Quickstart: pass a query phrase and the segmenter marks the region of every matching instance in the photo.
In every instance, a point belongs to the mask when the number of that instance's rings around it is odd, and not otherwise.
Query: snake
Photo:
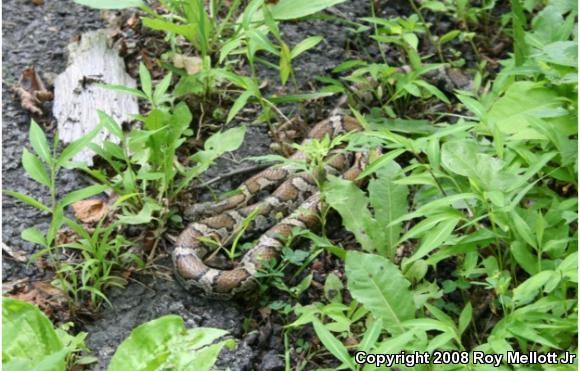
[[[319,214],[321,206],[321,195],[314,177],[310,172],[297,170],[289,164],[267,168],[243,182],[232,195],[216,202],[212,201],[196,204],[188,212],[194,221],[187,226],[176,239],[171,253],[176,280],[189,292],[198,293],[208,298],[226,300],[252,292],[257,286],[256,274],[265,262],[278,258],[294,228],[313,229],[320,225]],[[216,250],[216,245],[228,243],[236,233],[241,231],[248,233],[264,232],[253,247],[245,253],[240,262],[232,269],[220,269],[209,266],[204,260]],[[362,152],[356,154],[338,149],[330,151],[325,163],[326,174],[341,175],[344,179],[355,180],[365,167],[369,157]],[[335,113],[328,118],[314,125],[302,143],[304,145],[315,139],[320,140],[327,136],[333,138],[338,135],[361,130],[361,126],[355,118]],[[289,159],[295,161],[305,161],[308,155],[298,150]],[[276,189],[268,196],[256,201],[257,195]]]

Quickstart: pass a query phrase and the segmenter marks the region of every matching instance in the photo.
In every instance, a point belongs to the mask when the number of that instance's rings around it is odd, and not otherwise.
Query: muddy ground
[[[283,369],[281,328],[277,326],[259,336],[256,332],[243,333],[242,326],[245,316],[244,307],[233,302],[214,302],[186,293],[172,280],[166,259],[158,269],[167,279],[160,278],[161,274],[149,274],[135,277],[125,289],[114,289],[109,293],[113,308],[106,308],[93,320],[83,320],[83,330],[89,333],[87,344],[99,360],[94,370],[105,369],[115,349],[135,326],[170,313],[181,315],[188,326],[210,326],[228,330],[237,341],[237,348],[223,353],[218,364],[236,370],[256,369],[265,370]],[[44,5],[37,6],[30,0],[5,0],[2,5],[3,15],[3,86],[2,95],[3,139],[2,160],[4,189],[15,190],[46,201],[48,197],[46,190],[28,178],[25,174],[20,161],[23,147],[28,145],[27,138],[30,116],[23,111],[10,89],[26,66],[32,65],[48,81],[65,69],[67,56],[66,46],[73,36],[105,26],[98,12],[74,5],[69,1],[46,0]],[[294,65],[299,83],[306,90],[315,76],[322,76],[347,57],[353,44],[344,31],[344,25],[335,21],[312,20],[306,22],[286,23],[282,28],[286,42],[292,45],[308,36],[321,34],[325,39],[320,46],[300,57]],[[46,215],[7,196],[3,196],[2,240],[12,248],[30,254],[36,249],[33,245],[22,241],[20,234],[23,229],[33,225],[45,231],[49,222]],[[221,160],[205,175],[207,179],[244,165],[237,162],[246,156],[268,153],[270,140],[265,126],[252,126],[246,141],[240,150]],[[50,272],[35,265],[26,266],[3,254],[2,273],[4,282],[21,279],[42,280],[50,277]],[[350,18],[369,14],[367,1],[356,1],[334,8],[330,14],[345,15]],[[77,174],[63,170],[59,177],[60,192],[64,194],[85,185]],[[242,176],[212,186],[219,191],[231,189],[242,181]],[[261,71],[261,75],[270,81],[273,90],[277,81],[277,74],[270,71]],[[318,120],[332,106],[310,111],[311,120]],[[47,129],[50,137],[53,129]]]

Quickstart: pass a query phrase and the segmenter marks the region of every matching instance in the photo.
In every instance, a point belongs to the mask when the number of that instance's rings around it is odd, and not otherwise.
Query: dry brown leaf
[[[61,321],[67,321],[70,317],[67,308],[67,300],[65,294],[59,289],[44,281],[27,282],[27,280],[21,280],[13,282],[7,282],[2,284],[3,295],[12,298],[29,302],[36,305],[51,318]]]
[[[173,57],[173,64],[178,68],[183,68],[186,70],[187,74],[192,75],[197,73],[202,70],[202,62],[201,58],[194,56],[187,56],[180,54],[175,54]]]
[[[26,253],[22,251],[16,249],[2,242],[2,250],[10,256],[15,260],[19,262],[26,262],[27,260]]]
[[[106,215],[108,211],[108,206],[106,202],[102,200],[98,199],[90,199],[76,202],[71,205],[75,216],[78,220],[84,223],[95,223],[102,219]]]
[[[35,115],[41,116],[44,114],[42,108],[42,103],[53,99],[53,94],[49,91],[33,67],[26,67],[23,71],[18,82],[18,86],[14,86],[13,89],[18,96],[21,102],[21,107]]]

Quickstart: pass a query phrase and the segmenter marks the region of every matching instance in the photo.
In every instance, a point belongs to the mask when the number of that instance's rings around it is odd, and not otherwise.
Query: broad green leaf
[[[372,227],[375,222],[368,209],[368,201],[363,191],[358,188],[354,183],[337,177],[330,177],[323,187],[325,198],[329,205],[339,213],[342,218],[344,227],[354,234],[358,241],[366,251],[372,252],[375,251],[375,244],[368,233],[367,227]]]
[[[22,157],[22,164],[25,170],[30,177],[39,183],[48,187],[50,187],[51,181],[45,167],[39,159],[25,148],[24,147]]]
[[[5,370],[32,370],[65,371],[65,357],[69,351],[63,345],[49,319],[35,306],[29,303],[15,299],[3,298],[2,313],[2,362]]]
[[[227,152],[233,151],[239,148],[243,141],[246,131],[246,126],[240,126],[235,128],[229,129],[223,132],[219,132],[214,134],[206,140],[204,147],[205,150],[213,153],[219,156]]]
[[[542,111],[555,109],[561,106],[561,102],[558,98],[557,91],[540,86],[536,83],[527,81],[522,81],[512,84],[504,95],[497,101],[493,104],[488,113],[488,118],[493,121],[501,132],[521,137],[522,133],[526,133],[528,139],[545,139],[544,135],[531,128],[533,119],[538,119],[543,117]]]
[[[123,9],[127,8],[140,7],[146,4],[141,0],[74,0],[75,3],[97,9]]]
[[[290,54],[291,59],[294,59],[303,53],[319,44],[323,39],[322,37],[318,36],[312,36],[303,40],[296,45],[292,50]]]
[[[326,349],[334,356],[344,364],[345,364],[351,369],[357,369],[353,359],[349,354],[346,348],[325,326],[321,321],[314,317],[313,324],[316,334]]]
[[[415,307],[412,294],[409,288],[410,284],[403,276],[397,266],[385,258],[380,256],[353,251],[348,251],[345,265],[348,284],[351,295],[366,308],[370,310],[376,318],[382,318],[384,327],[392,334],[397,335],[404,331],[402,324],[405,321],[415,317]]]
[[[552,280],[556,279],[559,280],[561,276],[556,272],[549,270],[540,272],[529,278],[514,289],[513,294],[513,300],[515,304],[519,306],[527,304],[531,302],[540,292],[543,288],[545,289],[547,284]]]
[[[382,256],[393,257],[402,229],[402,223],[399,223],[391,225],[390,223],[408,212],[408,203],[407,199],[409,192],[407,186],[396,184],[392,181],[398,177],[401,172],[400,166],[392,160],[391,162],[381,169],[377,178],[370,181],[368,186],[370,203],[374,209],[375,219],[377,222],[377,227],[383,231],[384,236],[384,240],[379,241],[375,244]]]
[[[301,18],[318,12],[332,6],[345,2],[347,0],[280,0],[270,9],[274,18],[278,20],[287,20]]]
[[[29,136],[30,143],[33,149],[43,162],[50,164],[52,158],[47,139],[44,132],[36,122],[32,120],[30,125]]]
[[[108,367],[108,371],[116,371],[133,370],[137,371],[154,370],[160,369],[171,353],[171,349],[168,349],[168,345],[172,339],[181,335],[186,331],[181,317],[174,315],[168,315],[138,326],[133,329],[129,337],[122,342],[115,352]]]
[[[483,153],[479,153],[479,147],[476,142],[468,140],[456,140],[443,144],[441,152],[441,161],[443,166],[448,170],[459,175],[468,177],[484,190],[489,191],[508,191],[514,183],[520,181],[520,176],[507,170],[503,161],[499,159]]]

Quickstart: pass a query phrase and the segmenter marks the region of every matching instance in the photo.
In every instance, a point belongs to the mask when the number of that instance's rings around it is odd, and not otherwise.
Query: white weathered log
[[[107,83],[135,87],[137,82],[126,73],[124,61],[117,52],[109,46],[108,37],[103,29],[82,34],[80,41],[69,44],[69,64],[65,71],[56,78],[54,84],[55,96],[54,100],[53,113],[57,121],[60,139],[66,144],[71,142],[91,131],[98,125],[99,121],[97,110],[101,110],[110,115],[119,123],[130,121],[131,115],[139,113],[137,99],[133,96],[98,87],[96,83]],[[94,152],[89,149],[85,149],[74,157],[73,161],[84,161],[91,166]],[[118,143],[118,139],[110,134],[107,130],[103,129],[93,142],[100,145],[105,139]]]

